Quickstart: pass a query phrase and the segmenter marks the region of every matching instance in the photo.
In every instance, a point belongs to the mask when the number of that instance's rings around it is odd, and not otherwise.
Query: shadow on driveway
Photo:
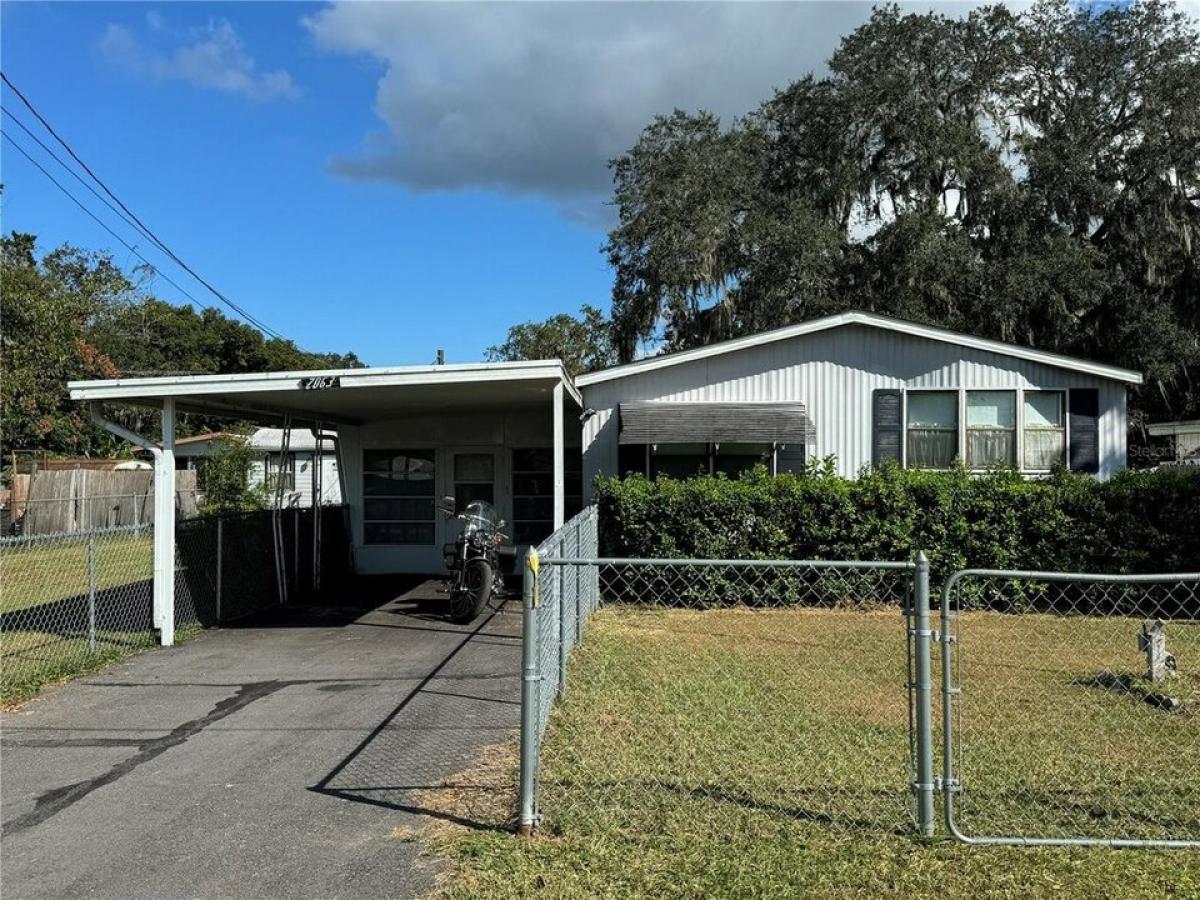
[[[363,582],[344,607],[291,608],[206,633],[181,647],[136,656],[98,675],[49,690],[38,700],[5,716],[0,743],[4,772],[0,801],[5,860],[0,886],[6,898],[79,896],[120,897],[364,897],[417,895],[431,888],[439,864],[399,835],[440,820],[484,829],[503,825],[464,819],[430,803],[483,747],[509,740],[519,722],[520,603],[489,611],[469,626],[453,625],[442,614],[446,601],[438,581],[403,585]]]

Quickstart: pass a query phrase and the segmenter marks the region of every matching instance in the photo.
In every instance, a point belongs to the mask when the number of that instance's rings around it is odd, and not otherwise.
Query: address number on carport
[[[310,376],[299,379],[299,387],[303,390],[322,390],[340,387],[340,377],[336,376]]]

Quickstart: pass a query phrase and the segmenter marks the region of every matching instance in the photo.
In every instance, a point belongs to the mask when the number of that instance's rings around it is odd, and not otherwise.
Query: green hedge
[[[1009,470],[973,476],[963,470],[937,473],[887,467],[865,472],[855,480],[835,476],[828,461],[802,474],[771,477],[761,468],[733,481],[720,475],[688,480],[598,478],[596,485],[603,556],[666,558],[911,560],[920,549],[926,552],[938,577],[963,567],[1128,573],[1199,571],[1200,567],[1200,472],[1180,470],[1125,471],[1105,483],[1061,470],[1044,479],[1028,480]]]

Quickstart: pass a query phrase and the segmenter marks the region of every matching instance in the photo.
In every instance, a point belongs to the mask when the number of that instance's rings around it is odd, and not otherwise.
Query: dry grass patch
[[[542,831],[534,840],[521,840],[509,831],[462,827],[442,830],[435,843],[455,864],[439,892],[454,897],[554,897],[987,896],[1200,896],[1200,854],[1140,851],[972,848],[943,841],[924,846],[906,832],[908,731],[904,694],[906,655],[899,611],[818,610],[637,611],[610,607],[595,614],[568,669],[566,696],[553,713],[546,739],[541,775]],[[1059,692],[1077,705],[1113,708],[1129,701],[1070,682],[1096,665],[1096,650],[1126,639],[1127,623],[1100,627],[1050,665],[1029,645],[1031,623],[1020,629],[1021,618],[972,613],[960,623],[975,685],[964,701],[978,704],[985,692],[998,703],[973,712],[972,752],[988,766],[971,774],[968,794],[983,804],[976,814],[1002,817],[1023,808],[1025,827],[1037,827],[1068,802],[1089,810],[1114,798],[1088,793],[1087,778],[1063,791],[1026,796],[1044,807],[1006,805],[1014,790],[1041,786],[1047,771],[1065,779],[1078,769],[1079,736],[1104,736],[1122,750],[1117,756],[1155,765],[1165,761],[1121,730],[1103,732],[1104,717],[1074,717],[1058,703],[1036,703],[1029,698]],[[477,790],[439,800],[481,822],[509,822],[516,793],[516,746],[497,748],[461,779]],[[1139,828],[1200,829],[1195,808],[1151,809]],[[1157,723],[1174,722],[1177,760],[1193,759],[1195,732],[1179,726],[1186,718],[1130,704]],[[1141,802],[1137,784],[1121,781],[1126,805]],[[1017,672],[1026,689],[1013,690]]]

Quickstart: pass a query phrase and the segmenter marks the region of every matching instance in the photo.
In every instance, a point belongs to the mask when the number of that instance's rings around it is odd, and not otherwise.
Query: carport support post
[[[172,646],[174,642],[175,548],[175,400],[171,396],[163,399],[162,420],[162,438],[159,453],[154,454],[155,477],[154,502],[154,543],[153,623],[160,633],[161,646]]]
[[[520,807],[519,830],[524,837],[531,835],[537,820],[535,792],[537,753],[537,724],[540,679],[538,654],[536,610],[534,606],[537,574],[532,569],[532,547],[525,555],[523,567],[522,670],[520,750]]]
[[[218,514],[216,524],[216,576],[215,595],[215,622],[219,625],[221,621],[223,566],[223,516]]]
[[[929,562],[923,551],[918,553],[915,572],[915,590],[914,643],[915,665],[916,782],[914,788],[916,793],[918,826],[921,835],[932,836],[934,832],[934,803],[932,713],[931,646],[933,634],[930,621]]]
[[[553,528],[555,532],[563,526],[565,519],[565,475],[564,454],[565,450],[564,421],[564,390],[561,378],[555,385],[552,391],[553,413]]]

